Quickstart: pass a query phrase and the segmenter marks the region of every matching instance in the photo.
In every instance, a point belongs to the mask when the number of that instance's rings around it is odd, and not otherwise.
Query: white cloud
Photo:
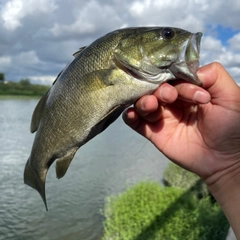
[[[37,2],[34,0],[11,0],[6,3],[2,9],[1,14],[4,23],[3,23],[5,28],[12,31],[21,26],[22,26],[21,19],[29,15],[37,15],[40,13],[45,13],[49,14],[55,10],[57,6],[56,6],[54,1],[44,0],[38,0]]]
[[[169,26],[173,26],[183,28],[192,31],[204,31],[204,23],[202,20],[203,14],[202,16],[201,9],[202,3],[196,3],[192,4],[192,1],[182,1],[178,0],[174,1],[168,0],[164,1],[154,0],[146,0],[142,1],[134,1],[130,6],[129,10],[128,10],[134,24],[137,25],[154,25]]]
[[[39,60],[37,55],[35,51],[29,51],[27,52],[22,52],[18,55],[14,57],[13,58],[13,64],[16,63],[19,65],[24,65],[33,66],[40,63],[40,60]]]
[[[203,38],[201,50],[201,61],[202,65],[212,62],[216,61],[221,63],[228,71],[235,80],[236,81],[240,83],[240,55],[239,51],[236,51],[234,47],[235,41],[238,36],[235,35],[232,39],[232,45],[228,46],[223,46],[223,45],[220,40],[210,36],[207,36]]]
[[[32,83],[39,84],[50,85],[48,86],[52,85],[52,84],[56,78],[56,76],[50,75],[43,75],[41,76],[29,76],[29,80],[30,79]]]
[[[70,25],[61,25],[57,23],[54,26],[50,31],[52,32],[55,37],[67,36],[69,39],[69,36],[72,36],[78,34],[82,35],[85,34],[91,33],[95,31],[95,25],[91,23],[86,22],[85,24],[82,24],[82,19],[78,19],[77,21]]]
[[[237,51],[240,51],[240,31],[239,33],[234,35],[231,39],[229,39],[230,48]]]
[[[91,35],[96,32],[102,31],[102,29],[108,29],[112,30],[116,28],[119,28],[122,23],[121,17],[117,15],[119,11],[110,5],[104,4],[104,2],[96,1],[89,1],[84,3],[84,5],[80,8],[73,11],[74,20],[70,23],[66,24],[55,23],[53,27],[50,30],[54,37],[58,37],[66,39],[82,36]]]
[[[233,67],[231,68],[237,67],[235,68],[240,67],[240,53],[235,53],[231,51],[226,51],[225,53],[220,55],[219,58],[219,60],[224,66],[229,67]]]
[[[0,72],[5,71],[6,75],[11,79],[18,80],[23,77],[37,77],[39,81],[45,79],[49,79],[57,75],[72,58],[72,55],[78,48],[89,44],[97,38],[117,28],[132,26],[148,26],[152,25],[165,26],[174,26],[183,28],[193,32],[201,31],[204,33],[201,50],[201,63],[204,64],[213,61],[221,61],[236,78],[240,78],[238,69],[240,45],[240,32],[238,32],[228,41],[229,45],[223,45],[216,32],[215,27],[219,24],[240,31],[240,24],[239,18],[240,6],[240,1],[232,0],[227,1],[219,0],[188,0],[184,1],[180,0],[167,0],[163,1],[155,0],[141,0],[135,1],[121,0],[91,0],[87,1],[79,0],[9,0],[1,2],[0,29]],[[222,12],[228,17],[223,18]],[[46,77],[41,80],[41,75]]]
[[[201,52],[202,52],[203,57],[206,57],[203,55],[209,56],[207,57],[211,56],[211,58],[215,58],[219,56],[219,54],[222,54],[226,50],[224,46],[222,44],[220,40],[215,38],[211,36],[204,36],[202,40]]]
[[[11,63],[11,57],[9,56],[1,56],[0,59],[0,66],[3,68],[10,65]]]
[[[238,67],[234,67],[228,68],[227,69],[229,73],[238,84],[240,87],[240,76],[239,78],[240,74],[240,70],[239,65]]]
[[[19,19],[21,14],[22,6],[22,1],[20,0],[15,0],[8,2],[5,6],[2,11],[2,18],[4,21],[4,26],[8,29],[13,30],[21,25],[19,21]]]
[[[130,14],[134,17],[142,16],[142,15],[146,10],[147,9],[149,8],[150,4],[150,0],[145,0],[143,1],[137,1],[133,2],[129,9]]]

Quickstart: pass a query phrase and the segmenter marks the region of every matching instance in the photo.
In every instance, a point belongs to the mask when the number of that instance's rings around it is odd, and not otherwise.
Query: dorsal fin
[[[30,129],[31,133],[35,133],[33,132],[37,131],[40,121],[43,115],[47,99],[48,99],[49,91],[48,89],[48,91],[40,100],[35,108],[34,112],[33,113],[31,123],[31,127]]]
[[[73,55],[75,58],[88,46],[83,46],[85,47],[81,47],[78,51],[73,54]]]
[[[32,117],[30,130],[32,134],[33,133],[36,131],[37,131],[40,121],[43,115],[46,104],[49,94],[50,89],[49,89],[46,94],[42,96],[42,97],[39,101],[34,111]],[[54,81],[52,85],[54,85],[63,71],[63,70],[58,74],[57,78]]]

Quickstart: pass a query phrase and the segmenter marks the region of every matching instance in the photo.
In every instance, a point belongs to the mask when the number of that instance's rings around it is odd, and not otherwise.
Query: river
[[[115,195],[125,190],[127,186],[131,186],[143,179],[161,181],[164,170],[169,162],[151,143],[133,131],[123,123],[121,117],[106,130],[79,149],[64,178],[58,180],[55,176],[55,165],[52,165],[47,175],[46,192],[49,211],[46,211],[40,195],[34,190],[23,183],[23,171],[31,150],[34,134],[30,134],[30,126],[31,116],[38,99],[0,99],[0,240],[100,240],[103,233],[103,217],[99,211],[103,208],[108,196]]]

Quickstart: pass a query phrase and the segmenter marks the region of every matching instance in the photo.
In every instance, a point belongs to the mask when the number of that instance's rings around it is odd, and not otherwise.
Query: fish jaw
[[[194,34],[180,29],[175,29],[176,38],[164,41],[160,37],[155,43],[152,48],[151,44],[142,41],[138,47],[133,47],[130,40],[130,47],[137,48],[132,53],[128,46],[124,49],[125,42],[119,45],[119,48],[114,50],[116,65],[124,70],[138,80],[142,80],[160,85],[164,82],[179,79],[201,86],[202,84],[196,74],[199,67],[199,61],[200,45],[202,34],[199,32]],[[179,36],[180,41],[177,41]],[[183,32],[176,33],[180,31]]]
[[[198,32],[199,33],[192,34],[189,40],[189,41],[184,44],[178,61],[172,64],[169,68],[169,69],[173,76],[177,79],[182,79],[188,82],[201,86],[202,84],[200,80],[198,79],[197,74],[196,74],[199,67],[199,62],[200,44],[202,33]]]

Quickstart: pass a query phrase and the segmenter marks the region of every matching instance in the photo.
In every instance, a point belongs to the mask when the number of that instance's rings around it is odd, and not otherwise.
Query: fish
[[[99,38],[87,46],[80,48],[74,55],[73,59],[60,73],[49,90],[39,101],[33,113],[30,127],[31,133],[36,132],[30,155],[26,163],[24,171],[24,183],[38,191],[48,211],[45,191],[46,175],[52,163],[56,160],[56,178],[63,178],[75,154],[79,148],[104,130],[119,117],[124,110],[136,102],[141,96],[152,93],[164,82],[179,79],[201,86],[201,82],[198,78],[196,73],[199,67],[201,32],[193,33],[179,28],[169,27],[157,27],[134,27],[115,30]]]

